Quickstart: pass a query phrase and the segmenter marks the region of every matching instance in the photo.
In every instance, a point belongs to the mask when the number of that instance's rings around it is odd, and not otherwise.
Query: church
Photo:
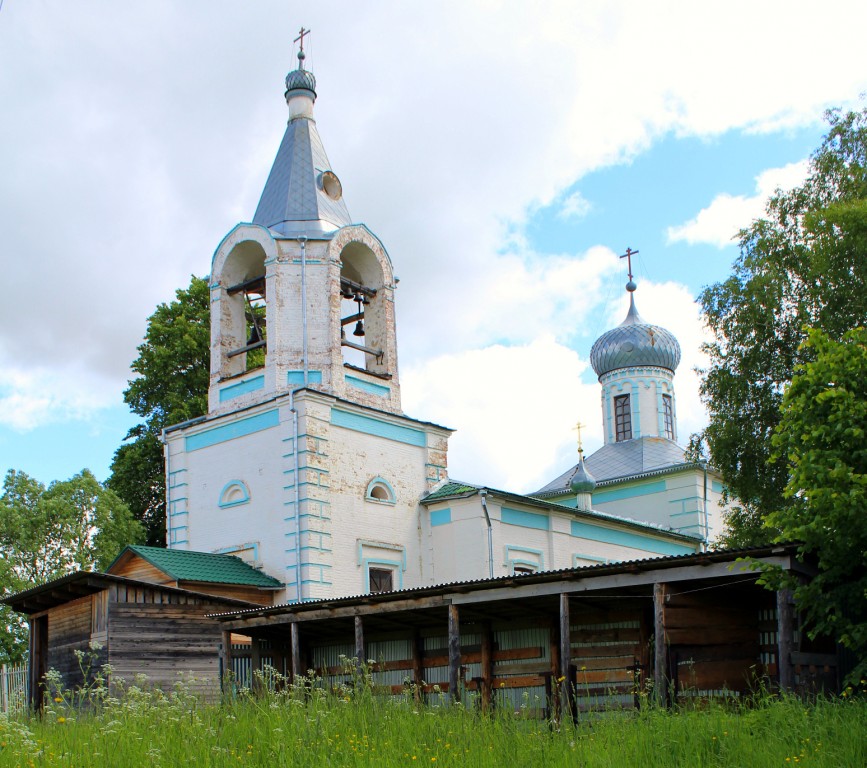
[[[370,228],[351,219],[340,179],[330,164],[314,119],[317,79],[305,67],[302,45],[298,68],[286,76],[287,127],[251,223],[237,224],[216,248],[210,275],[211,327],[209,408],[206,416],[164,430],[167,489],[167,540],[169,549],[235,555],[282,584],[274,603],[306,601],[702,551],[720,526],[721,479],[706,465],[688,461],[678,443],[673,376],[680,359],[679,343],[669,331],[642,320],[633,301],[624,323],[599,337],[590,355],[602,389],[606,445],[529,496],[452,480],[447,471],[449,428],[416,419],[402,412],[395,311],[396,282],[388,250]],[[637,288],[630,275],[630,298]]]
[[[620,325],[602,334],[591,349],[591,363],[600,381],[605,444],[585,459],[579,441],[578,462],[530,496],[456,480],[447,472],[450,428],[413,418],[402,411],[394,298],[397,283],[386,247],[366,225],[353,221],[313,119],[317,80],[304,67],[303,44],[298,67],[285,78],[289,122],[252,221],[236,225],[216,248],[210,275],[210,383],[208,414],[164,430],[168,548],[129,546],[104,573],[76,572],[2,600],[30,620],[29,704],[40,707],[45,674],[55,668],[69,688],[88,682],[74,653],[97,654],[122,679],[145,673],[153,685],[169,687],[190,674],[203,695],[216,695],[222,684],[252,684],[252,671],[269,667],[297,682],[310,669],[328,686],[348,684],[346,659],[373,660],[372,680],[383,692],[405,696],[409,680],[420,698],[430,693],[477,702],[483,711],[533,700],[537,715],[640,706],[638,692],[653,689],[661,703],[670,695],[745,695],[760,675],[781,689],[834,689],[839,661],[832,648],[805,641],[789,591],[770,592],[757,581],[764,567],[798,570],[796,544],[740,552],[707,550],[721,526],[723,487],[714,469],[687,456],[678,443],[674,374],[682,354],[675,335],[639,316],[630,265],[628,314]]]

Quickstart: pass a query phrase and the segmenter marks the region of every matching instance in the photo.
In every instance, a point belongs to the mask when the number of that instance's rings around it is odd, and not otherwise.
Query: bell
[[[363,322],[361,319],[356,324],[354,331],[353,330],[353,335],[357,337],[364,337],[365,333]]]
[[[260,342],[261,338],[258,327],[255,325],[253,325],[247,342],[247,347]]]

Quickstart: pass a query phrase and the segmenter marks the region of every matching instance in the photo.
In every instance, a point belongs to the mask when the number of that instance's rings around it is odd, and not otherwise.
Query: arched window
[[[226,484],[221,491],[218,503],[219,508],[232,507],[250,502],[250,493],[248,487],[243,481],[237,480],[233,480]]]
[[[223,289],[219,311],[219,328],[225,354],[221,368],[221,377],[225,378],[243,373],[251,368],[264,364],[267,336],[265,251],[259,243],[252,241],[240,242],[231,252],[224,263],[220,280]]]
[[[341,344],[344,354],[344,361],[347,365],[381,376],[390,374],[390,361],[386,360],[387,332],[387,321],[385,309],[385,298],[383,293],[384,279],[382,267],[371,249],[361,242],[350,242],[341,253]]]
[[[382,503],[391,504],[396,504],[396,497],[392,486],[384,479],[380,477],[376,477],[368,484],[365,495],[366,500]]]

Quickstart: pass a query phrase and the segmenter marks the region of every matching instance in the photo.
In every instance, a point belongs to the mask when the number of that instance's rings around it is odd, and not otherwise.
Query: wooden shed
[[[43,676],[50,669],[58,670],[66,687],[73,688],[84,682],[84,672],[76,651],[84,652],[93,668],[110,663],[114,679],[132,680],[137,674],[145,674],[152,685],[170,686],[183,674],[194,688],[205,693],[218,690],[221,671],[218,648],[221,638],[220,627],[205,614],[235,609],[247,609],[269,603],[280,583],[233,556],[164,550],[148,547],[126,547],[107,573],[77,572],[7,598],[2,601],[30,618],[30,704],[40,706]]]
[[[757,583],[761,565],[773,565],[808,576],[795,557],[796,546],[776,546],[746,551],[713,552],[570,569],[292,605],[224,612],[216,617],[224,629],[224,669],[232,668],[232,632],[250,636],[253,667],[265,661],[294,677],[313,668],[327,686],[353,681],[345,659],[372,662],[373,681],[381,690],[404,695],[408,689],[471,698],[483,708],[528,706],[547,716],[555,709],[632,708],[649,695],[663,701],[691,697],[742,696],[760,684],[782,689],[837,688],[837,659],[833,644],[810,646],[787,592],[771,592]]]

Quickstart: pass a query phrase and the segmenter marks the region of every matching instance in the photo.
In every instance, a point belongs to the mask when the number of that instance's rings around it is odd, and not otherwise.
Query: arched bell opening
[[[220,341],[221,378],[242,374],[251,369],[264,365],[267,348],[267,331],[265,251],[261,245],[254,241],[243,241],[234,247],[225,259],[219,280],[221,291],[218,337]]]
[[[375,253],[363,243],[351,242],[341,251],[341,277],[340,284],[341,306],[341,346],[345,365],[363,370],[381,376],[388,375],[390,363],[387,352],[387,332],[386,301],[383,289],[386,282],[382,266]]]

